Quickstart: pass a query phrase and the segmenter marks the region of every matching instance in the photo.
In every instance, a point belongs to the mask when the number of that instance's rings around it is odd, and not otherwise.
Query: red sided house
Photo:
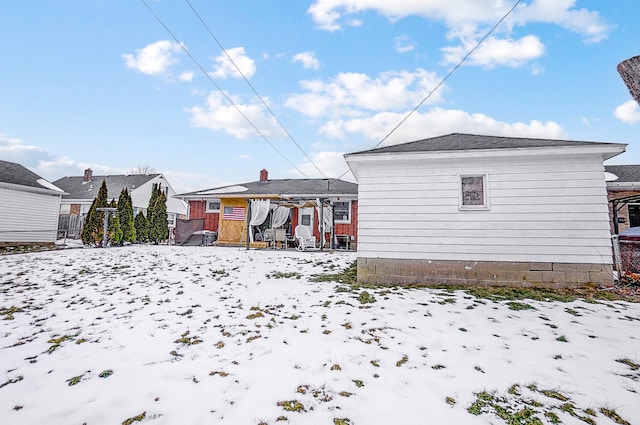
[[[336,179],[269,179],[267,170],[262,169],[258,181],[220,187],[176,195],[176,197],[188,202],[188,221],[178,221],[177,233],[181,234],[181,228],[192,230],[217,233],[217,244],[241,246],[248,243],[253,247],[262,247],[268,245],[265,241],[275,230],[280,235],[286,236],[286,241],[275,239],[285,245],[294,240],[294,229],[299,225],[307,226],[320,247],[320,240],[324,241],[323,247],[355,249],[357,242],[357,184]]]

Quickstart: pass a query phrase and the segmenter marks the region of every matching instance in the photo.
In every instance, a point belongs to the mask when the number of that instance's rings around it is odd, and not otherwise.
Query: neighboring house
[[[357,241],[357,223],[358,205],[356,184],[336,179],[269,179],[267,170],[260,171],[260,180],[251,182],[176,195],[189,203],[189,220],[199,219],[204,220],[204,230],[217,232],[217,240],[219,245],[245,245],[247,237],[247,229],[250,224],[249,212],[252,202],[269,200],[269,202],[254,203],[253,209],[265,207],[269,211],[262,222],[253,225],[249,238],[256,242],[260,239],[260,230],[271,227],[275,215],[273,211],[276,207],[288,208],[284,213],[275,227],[285,228],[290,236],[298,224],[308,226],[320,242],[320,215],[325,223],[325,243],[329,243],[331,235],[335,236],[334,241],[344,247],[355,248]],[[261,246],[256,243],[252,246]]]
[[[603,161],[624,152],[626,145],[621,144],[454,134],[344,155],[358,182],[359,219],[358,278],[361,282],[391,284],[457,284],[571,287],[594,283],[613,284],[612,249]]]
[[[62,177],[53,183],[68,193],[61,198],[60,217],[73,216],[85,217],[88,212],[94,199],[97,195],[102,182],[106,181],[109,202],[113,199],[117,201],[123,188],[127,188],[131,196],[135,216],[141,211],[146,213],[153,186],[158,185],[164,192],[167,198],[167,215],[170,229],[175,227],[176,219],[186,217],[187,211],[187,204],[179,199],[175,198],[175,192],[165,177],[161,174],[141,174],[94,176],[91,169],[86,169],[83,176]]]
[[[640,165],[606,165],[605,169],[607,173],[607,182],[608,196],[610,203],[611,229],[612,233],[617,234],[630,227],[640,227]]]
[[[57,235],[58,213],[62,196],[64,191],[19,164],[0,160],[0,245],[31,243],[54,243]]]

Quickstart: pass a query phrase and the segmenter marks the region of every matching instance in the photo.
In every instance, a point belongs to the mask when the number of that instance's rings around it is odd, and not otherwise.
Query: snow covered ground
[[[355,253],[308,253],[204,247],[134,246],[108,249],[71,249],[0,257],[0,373],[0,423],[7,424],[429,424],[472,424],[537,423],[593,424],[640,423],[640,305],[618,301],[560,303],[535,301],[499,302],[476,299],[463,292],[401,288],[354,289],[338,283],[313,281],[313,275],[335,273],[354,261]]]

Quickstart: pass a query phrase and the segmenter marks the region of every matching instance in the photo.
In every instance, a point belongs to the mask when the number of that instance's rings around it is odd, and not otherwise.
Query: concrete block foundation
[[[358,283],[390,285],[448,285],[534,287],[557,289],[582,287],[592,285],[613,286],[613,266],[609,264],[594,264],[506,262],[453,261],[370,258],[358,258],[357,263]]]

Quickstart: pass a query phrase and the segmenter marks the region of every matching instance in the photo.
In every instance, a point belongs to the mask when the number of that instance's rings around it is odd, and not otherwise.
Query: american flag
[[[224,210],[223,215],[223,219],[227,220],[238,221],[244,221],[245,219],[245,207],[225,207]]]

